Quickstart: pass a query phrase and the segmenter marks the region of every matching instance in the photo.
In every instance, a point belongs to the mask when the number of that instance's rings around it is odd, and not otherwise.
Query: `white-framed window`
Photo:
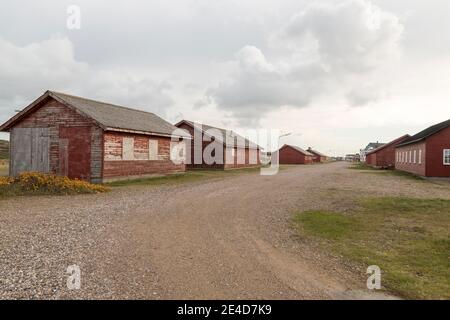
[[[412,152],[413,151],[409,150],[409,162],[411,165],[412,161]]]
[[[149,139],[149,160],[158,160],[158,140],[154,139]]]
[[[419,157],[418,161],[419,165],[422,164],[422,151],[420,148],[419,153]]]
[[[446,165],[450,165],[450,149],[444,149],[443,152],[443,164]]]
[[[415,149],[413,152],[413,163],[416,164],[417,152]]]

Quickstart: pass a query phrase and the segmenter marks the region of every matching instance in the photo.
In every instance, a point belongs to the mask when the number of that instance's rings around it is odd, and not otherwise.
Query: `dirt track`
[[[210,299],[301,299],[380,298],[365,290],[364,270],[349,265],[315,247],[298,239],[290,226],[290,218],[295,210],[345,206],[338,195],[343,192],[350,193],[360,190],[364,193],[386,194],[390,191],[397,195],[433,196],[450,197],[449,189],[407,179],[360,173],[345,168],[346,164],[336,163],[324,165],[302,166],[282,170],[277,176],[261,176],[257,174],[245,174],[219,180],[200,181],[188,184],[157,187],[124,187],[107,194],[69,197],[37,197],[0,200],[0,298],[89,298]],[[66,287],[66,267],[73,264],[79,265],[82,273],[81,289],[69,291]]]

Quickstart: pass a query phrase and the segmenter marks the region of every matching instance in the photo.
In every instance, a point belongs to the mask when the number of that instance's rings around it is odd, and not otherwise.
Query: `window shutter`
[[[134,138],[126,137],[123,138],[122,153],[122,159],[125,160],[134,160]]]
[[[149,160],[158,160],[158,140],[154,139],[149,139]]]

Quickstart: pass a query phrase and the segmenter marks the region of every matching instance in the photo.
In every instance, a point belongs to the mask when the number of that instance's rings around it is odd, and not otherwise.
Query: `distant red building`
[[[396,159],[395,168],[399,170],[410,172],[419,175],[429,177],[450,177],[450,120],[448,120],[430,127],[412,136],[396,147]]]
[[[310,146],[307,150],[307,152],[311,153],[313,156],[313,162],[318,162],[316,163],[323,162],[327,161],[327,156],[315,150],[313,150]]]
[[[288,145],[284,144],[278,151],[279,155],[279,163],[282,164],[309,164],[313,163],[313,154],[310,153],[296,146]]]
[[[395,150],[396,146],[400,144],[410,137],[409,135],[404,135],[367,153],[366,154],[366,164],[370,165],[374,167],[383,168],[394,168],[396,161],[396,154]]]

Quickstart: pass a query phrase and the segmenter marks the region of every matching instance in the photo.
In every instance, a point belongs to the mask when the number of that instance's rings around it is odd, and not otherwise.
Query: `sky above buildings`
[[[388,142],[406,133],[412,134],[430,125],[450,118],[450,2],[443,0],[393,0],[276,1],[262,0],[248,1],[220,0],[146,1],[142,0],[76,1],[16,1],[2,1],[0,13],[0,123],[5,121],[48,89],[64,92],[154,112],[171,122],[187,119],[241,131],[251,128],[281,129],[283,133],[293,133],[281,139],[281,143],[295,144],[305,148],[309,146],[332,155],[356,152],[370,141]],[[80,29],[69,29],[67,7],[77,5],[80,10]]]

